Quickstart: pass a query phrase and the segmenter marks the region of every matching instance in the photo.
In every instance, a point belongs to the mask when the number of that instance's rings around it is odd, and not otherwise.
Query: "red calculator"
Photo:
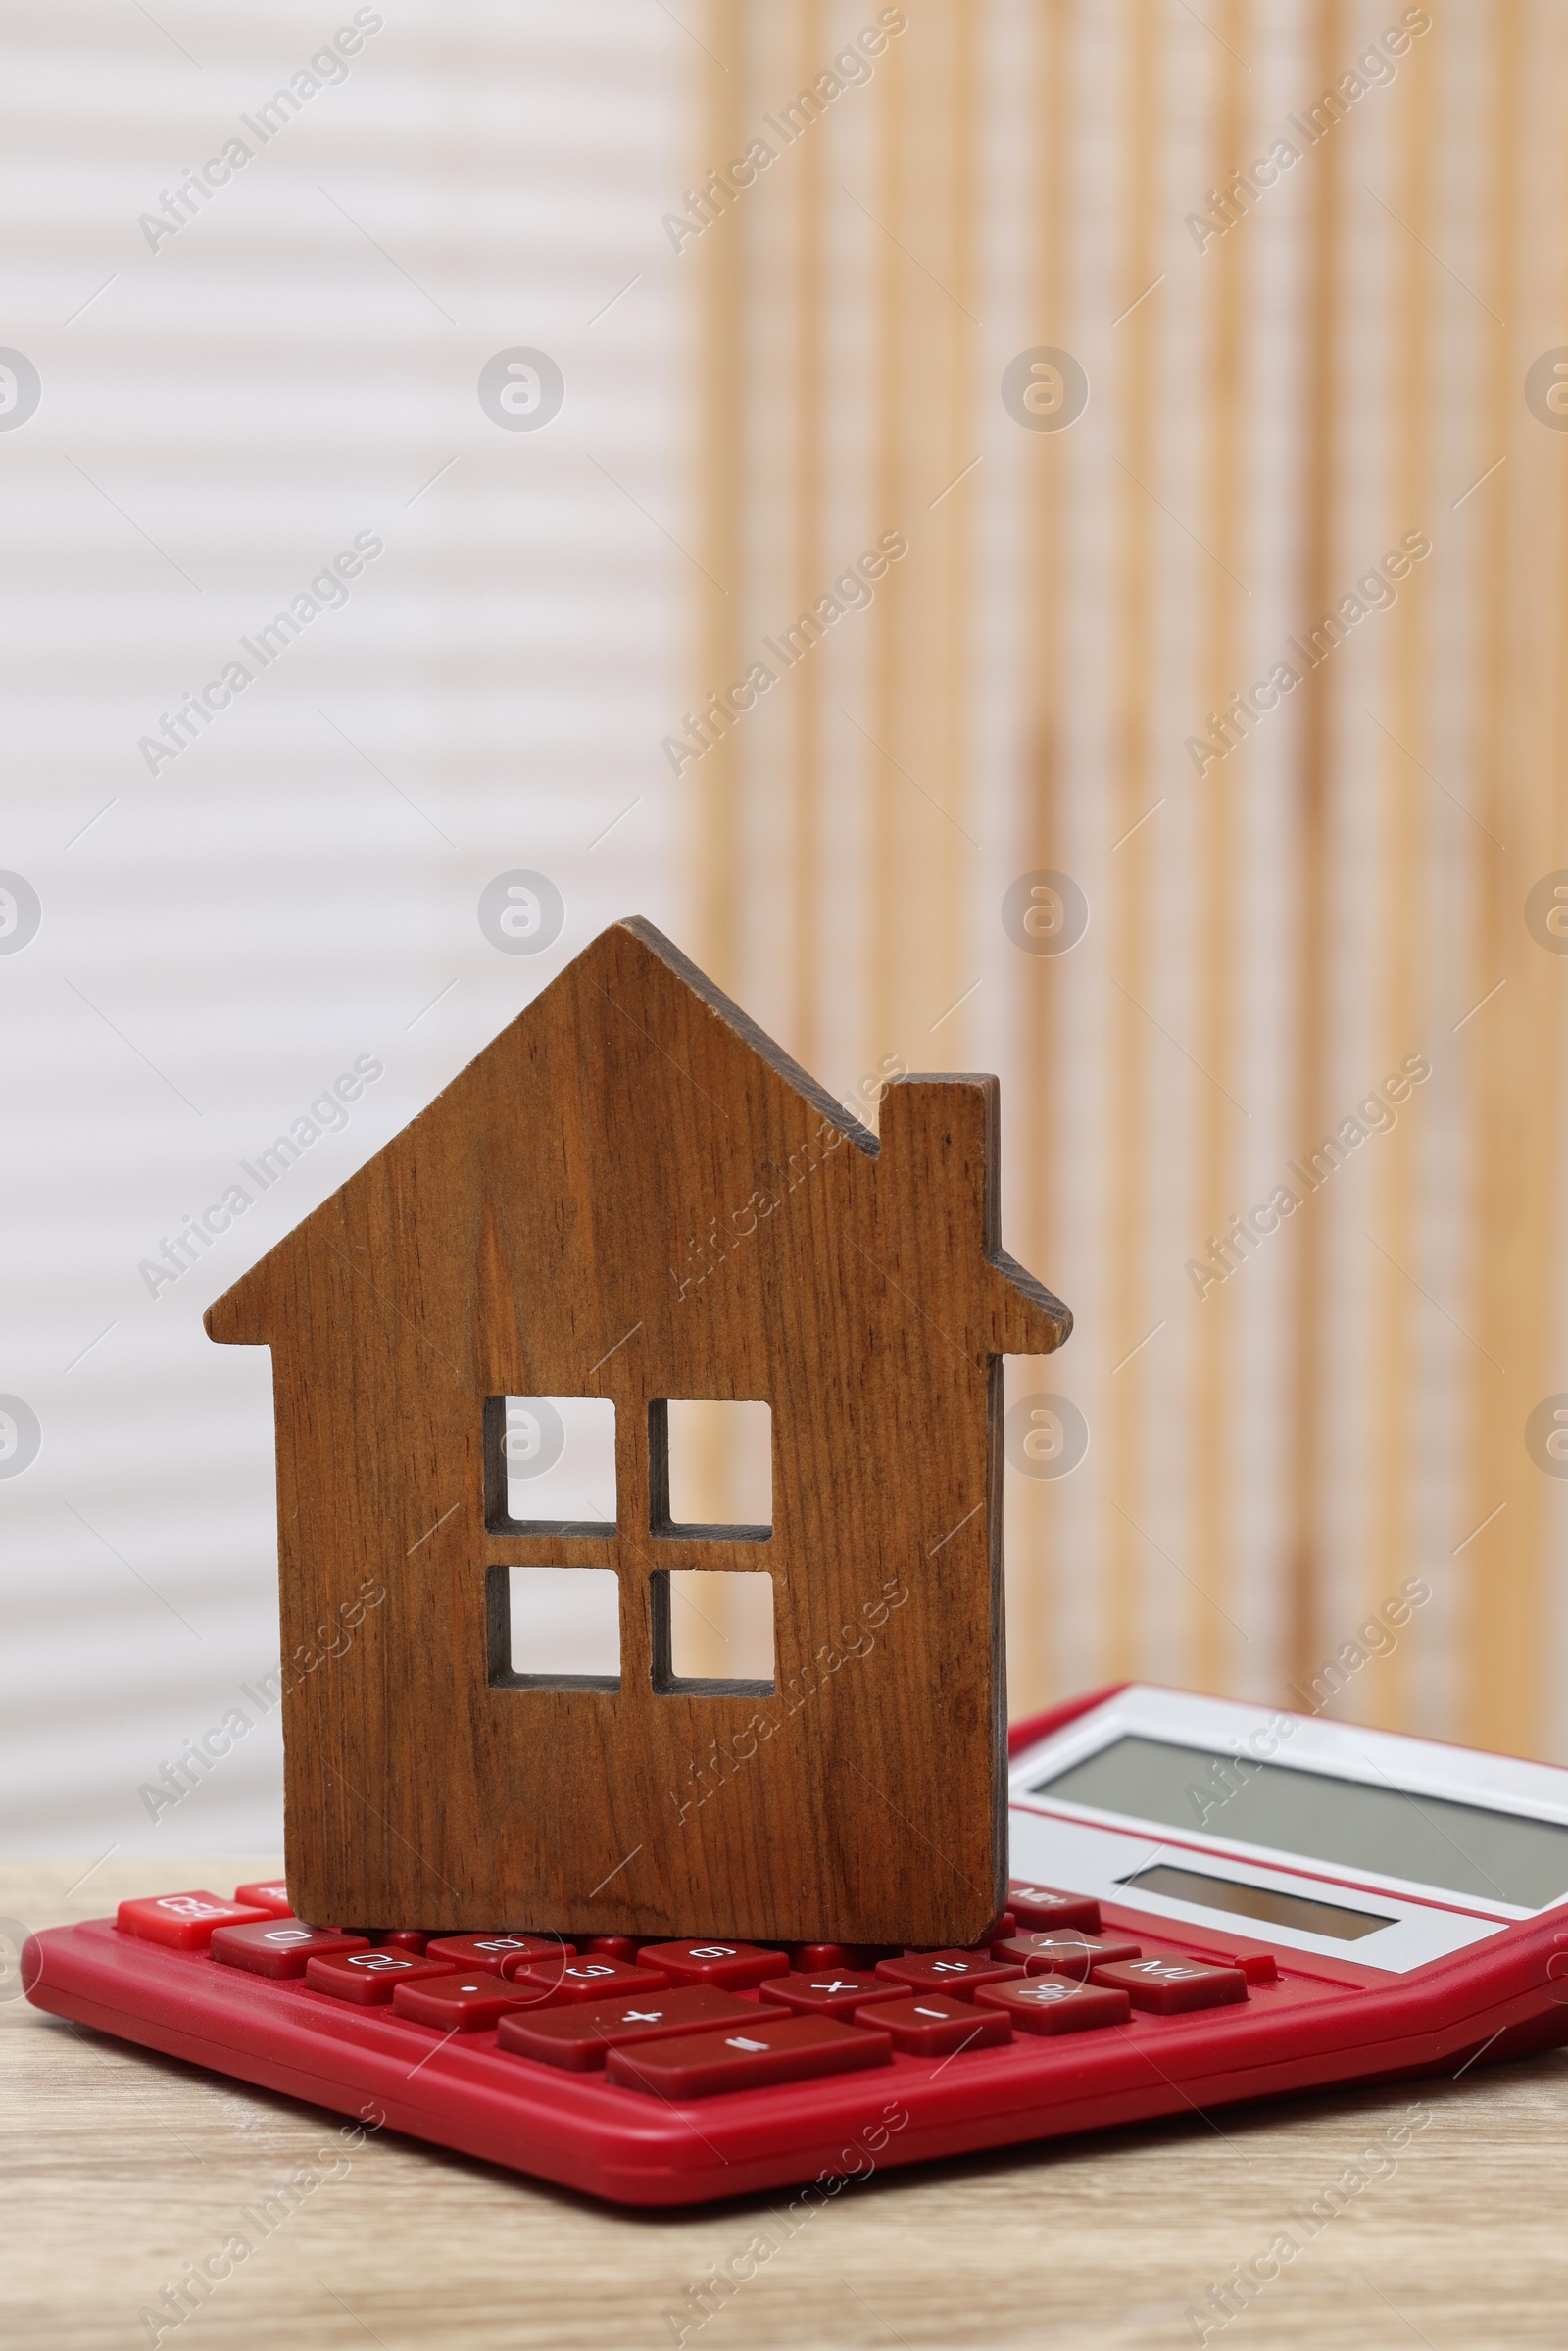
[[[1568,2039],[1568,1770],[1148,1686],[1122,1686],[1020,1724],[1010,1736],[1010,1909],[980,1947],[944,1951],[749,1946],[719,1935],[665,1943],[497,1934],[343,1933],[295,1920],[275,1884],[147,1896],[108,1919],[48,1931],[25,1945],[23,1978],[36,2005],[208,2068],[617,2202],[674,2206],[810,2180],[819,2194],[873,2170],[1338,2083],[1363,2082],[1523,2057]]]

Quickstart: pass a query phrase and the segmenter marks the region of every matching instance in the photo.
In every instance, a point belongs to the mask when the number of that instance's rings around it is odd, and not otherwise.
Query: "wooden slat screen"
[[[1088,1457],[1058,1481],[1008,1475],[1010,1653],[1015,1710],[1112,1676],[1149,1675],[1544,1754],[1568,1747],[1563,1487],[1526,1423],[1568,1380],[1563,1311],[1562,960],[1526,899],[1565,849],[1566,437],[1526,371],[1568,338],[1568,220],[1562,142],[1568,18],[1543,0],[1404,9],[1333,0],[826,6],[710,0],[693,179],[763,138],[775,152],[681,251],[695,289],[693,471],[705,554],[690,677],[699,699],[765,661],[778,677],[682,774],[692,949],[847,1100],[886,1065],[1003,1072],[1008,1240],[1076,1308],[1079,1331],[1055,1364],[1009,1366],[1009,1395],[1062,1394],[1088,1422]],[[1064,955],[1020,953],[1001,921],[1008,885],[1040,869],[1070,874],[1091,907],[1087,935]],[[1088,374],[1089,405],[1066,430],[1022,430],[1000,392],[1008,361],[1039,346],[1069,352]],[[885,530],[909,550],[789,668],[766,648]],[[1275,1229],[1226,1238],[1274,1199]]]

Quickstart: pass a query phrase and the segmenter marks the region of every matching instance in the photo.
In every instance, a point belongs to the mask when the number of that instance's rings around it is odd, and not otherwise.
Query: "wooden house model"
[[[332,1644],[285,1696],[286,1869],[296,1912],[318,1923],[935,1945],[973,1941],[1003,1907],[1005,1876],[1001,1357],[1050,1353],[1070,1330],[1068,1311],[999,1246],[997,1080],[982,1076],[908,1077],[891,1086],[873,1138],[648,923],[633,918],[597,937],[419,1115],[211,1306],[210,1336],[273,1350],[283,1660]],[[772,1417],[769,1523],[673,1523],[666,1466],[671,1401],[765,1401]],[[613,1501],[603,1516],[545,1522],[519,1515],[505,1454],[507,1399],[605,1399],[613,1409]],[[529,1672],[509,1621],[514,1570],[612,1570],[618,1592],[617,1670],[591,1676]],[[774,1668],[747,1679],[678,1675],[671,1643],[672,1571],[770,1576]]]

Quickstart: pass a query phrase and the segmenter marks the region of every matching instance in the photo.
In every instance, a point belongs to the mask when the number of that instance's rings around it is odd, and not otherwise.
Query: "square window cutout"
[[[619,1578],[612,1569],[492,1566],[487,1571],[491,1686],[506,1688],[614,1690],[620,1688]]]
[[[654,1582],[655,1685],[660,1690],[698,1694],[774,1694],[775,1667],[772,1575],[758,1571],[656,1571]]]
[[[614,1404],[610,1398],[493,1396],[484,1401],[486,1525],[489,1532],[610,1536],[615,1532],[616,1504]]]
[[[657,1533],[722,1540],[766,1540],[772,1528],[771,1410],[766,1402],[706,1399],[672,1399],[650,1406],[653,1521]]]

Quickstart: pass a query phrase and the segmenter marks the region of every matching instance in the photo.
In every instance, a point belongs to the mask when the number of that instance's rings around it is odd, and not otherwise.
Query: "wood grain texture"
[[[872,2178],[844,2190],[687,2339],[686,2351],[1182,2351],[1198,2339],[1188,2314],[1256,2253],[1418,2098],[1430,2115],[1388,2177],[1376,2180],[1211,2345],[1243,2351],[1391,2351],[1394,2345],[1555,2351],[1562,2338],[1562,2147],[1568,2134],[1568,2051],[1491,2072],[1222,2113]],[[657,2351],[676,2340],[666,2314],[690,2315],[690,2289],[735,2260],[787,2197],[752,2198],[687,2213],[626,2214],[384,2131],[368,2136],[184,2326],[163,2336],[164,2351]],[[149,2339],[136,2314],[216,2247],[277,2180],[334,2150],[340,2119],[67,2024],[16,2000],[0,2004],[0,2339],[18,2351],[124,2351]],[[275,1876],[275,1860],[109,1861],[66,1899],[84,1863],[0,1869],[0,1911],[33,1928],[108,1913],[122,1896]]]
[[[288,1886],[302,1916],[347,1924],[526,1928],[938,1944],[973,1940],[1000,1907],[1004,1876],[1000,1357],[1051,1352],[1071,1328],[1067,1310],[1000,1249],[997,1081],[982,1077],[906,1078],[887,1094],[878,1144],[649,926],[634,920],[604,932],[431,1105],[209,1310],[213,1338],[273,1348],[283,1658],[314,1642],[367,1588],[386,1591],[337,1657],[294,1679],[284,1709]],[[493,1409],[487,1525],[486,1400],[506,1396],[608,1396],[615,1405],[617,1510],[613,1533],[498,1531]],[[664,1398],[761,1399],[773,1413],[773,1528],[699,1539],[669,1525],[658,1447]],[[619,1579],[621,1669],[616,1689],[516,1687],[507,1662],[504,1569],[522,1564],[612,1568]],[[669,1673],[666,1570],[766,1570],[773,1579],[777,1688],[690,1688]]]

